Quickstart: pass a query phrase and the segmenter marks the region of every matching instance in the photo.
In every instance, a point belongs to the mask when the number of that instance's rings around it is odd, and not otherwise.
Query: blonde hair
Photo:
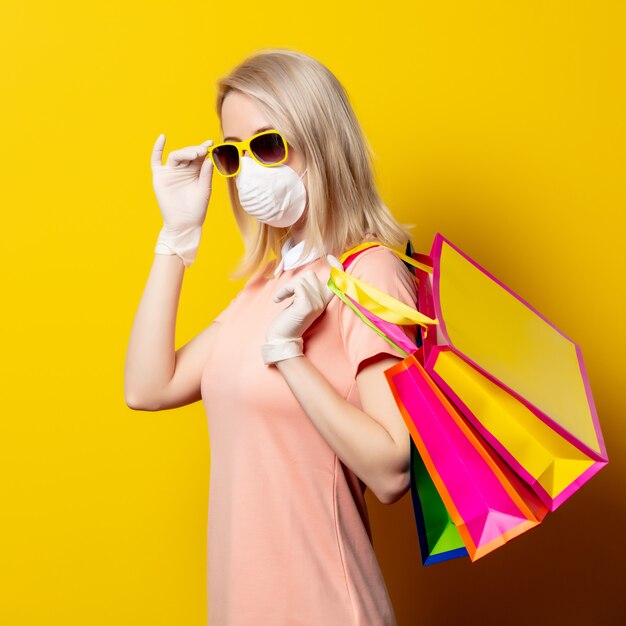
[[[252,98],[274,127],[282,133],[289,145],[301,154],[307,168],[308,194],[306,214],[303,230],[305,240],[303,258],[315,247],[322,255],[331,254],[337,257],[352,247],[367,240],[375,240],[404,252],[413,224],[404,225],[397,222],[377,192],[372,162],[374,154],[355,115],[346,92],[332,72],[317,60],[303,53],[287,49],[265,49],[252,54],[217,83],[217,112],[220,119],[224,97],[234,89]],[[249,277],[270,260],[272,252],[280,263],[281,248],[289,233],[289,228],[275,227],[260,222],[246,213],[239,202],[234,177],[226,179],[235,218],[244,242],[245,254],[231,275],[233,279]],[[271,266],[264,267],[264,278],[271,278]]]

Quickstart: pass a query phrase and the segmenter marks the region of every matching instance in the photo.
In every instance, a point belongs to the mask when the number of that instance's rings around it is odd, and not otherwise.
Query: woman
[[[132,329],[126,365],[125,390],[129,407],[144,410],[165,410],[203,399],[208,421],[211,450],[208,537],[208,609],[210,626],[284,625],[371,626],[396,624],[393,608],[374,552],[364,494],[368,486],[382,503],[393,503],[409,489],[410,436],[382,373],[401,356],[326,287],[331,266],[343,252],[368,239],[403,250],[411,232],[396,222],[376,191],[367,144],[344,90],[331,72],[314,58],[291,50],[264,50],[246,59],[218,84],[217,110],[225,142],[246,142],[241,156],[234,145],[213,146],[213,140],[171,152],[162,166],[163,134],[155,142],[152,159],[155,192],[165,221],[155,249],[154,263]],[[210,195],[214,168],[227,181],[233,211],[247,250],[236,277],[249,277],[242,290],[205,330],[175,352],[175,322],[184,269],[195,260]],[[346,271],[416,308],[416,284],[403,262],[386,247],[374,246],[359,254]],[[415,340],[416,325],[402,328]]]

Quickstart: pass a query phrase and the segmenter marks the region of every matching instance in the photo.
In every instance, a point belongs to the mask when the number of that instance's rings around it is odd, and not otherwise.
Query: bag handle
[[[345,298],[341,298],[340,292],[346,295],[379,318],[390,323],[400,325],[411,325],[418,324],[424,328],[425,336],[429,325],[438,324],[438,320],[426,316],[399,300],[389,295],[332,265],[327,286],[345,302]],[[432,263],[428,264],[427,257],[420,255],[425,262],[419,262],[386,245],[375,242],[365,242],[354,247],[342,254],[339,260],[343,265],[348,258],[356,253],[376,245],[388,248],[398,256],[412,265],[432,274]]]
[[[399,352],[404,358],[420,349],[397,327],[377,317],[360,305],[355,303],[347,296],[339,290],[334,291],[340,299],[360,317],[363,322],[367,325]]]
[[[339,259],[341,263],[345,265],[345,261],[351,256],[371,247],[377,246],[384,247],[390,250],[400,258],[406,262],[428,273],[433,273],[433,264],[431,256],[417,253],[413,253],[413,258],[408,256],[389,246],[378,242],[365,242],[356,246],[341,255]],[[420,259],[420,261],[416,261],[416,257]]]

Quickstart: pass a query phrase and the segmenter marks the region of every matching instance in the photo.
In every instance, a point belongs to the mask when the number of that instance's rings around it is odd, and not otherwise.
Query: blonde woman
[[[153,411],[169,409],[202,400],[208,419],[211,457],[208,534],[208,613],[210,626],[278,626],[296,624],[311,626],[389,626],[397,622],[374,551],[365,499],[366,487],[383,503],[393,503],[409,489],[410,436],[382,373],[401,357],[327,287],[331,264],[345,251],[369,239],[404,251],[410,232],[394,219],[375,188],[369,147],[341,84],[323,64],[305,54],[276,48],[254,53],[218,83],[217,106],[223,137],[171,152],[163,166],[164,135],[157,138],[152,155],[153,184],[164,222],[156,244],[154,261],[132,328],[125,369],[125,400],[132,409]],[[246,252],[234,276],[248,279],[241,291],[204,331],[175,351],[175,324],[184,270],[195,261],[211,191],[214,171],[225,181]],[[359,254],[345,270],[415,308],[417,300],[415,281],[402,261],[388,249],[377,245]],[[415,341],[416,325],[403,328]]]

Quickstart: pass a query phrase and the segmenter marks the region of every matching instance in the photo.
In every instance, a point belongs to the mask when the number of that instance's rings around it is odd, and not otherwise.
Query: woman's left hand
[[[281,359],[302,354],[302,335],[321,314],[335,294],[321,281],[313,270],[309,270],[294,280],[282,286],[274,295],[274,302],[280,302],[293,295],[295,299],[280,312],[271,323],[266,332],[266,344],[263,348],[265,363],[271,363]],[[340,261],[328,254],[329,264],[341,267]],[[283,351],[279,347],[286,344],[293,344]],[[294,349],[294,344],[300,349]]]

